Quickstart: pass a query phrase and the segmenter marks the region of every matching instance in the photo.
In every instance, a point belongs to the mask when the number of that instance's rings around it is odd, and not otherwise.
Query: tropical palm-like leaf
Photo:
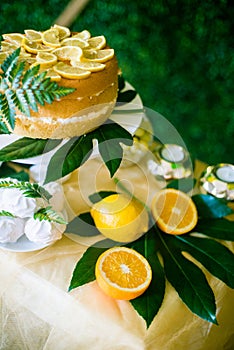
[[[165,279],[167,279],[175,289],[182,300],[192,312],[207,321],[217,324],[216,313],[216,303],[213,291],[210,286],[205,274],[205,270],[209,271],[211,274],[222,281],[231,288],[234,288],[234,254],[220,242],[206,237],[209,236],[218,239],[234,241],[234,223],[223,218],[229,211],[229,207],[222,200],[216,199],[211,199],[209,195],[196,198],[196,204],[199,213],[206,208],[203,214],[209,219],[199,218],[198,223],[193,232],[188,233],[180,236],[174,236],[166,234],[153,224],[148,232],[136,241],[128,244],[128,246],[136,250],[144,256],[151,265],[153,278],[151,284],[144,294],[130,302],[137,311],[145,320],[148,327],[163,303],[165,291]],[[96,245],[92,245],[84,254],[78,262],[74,271],[69,290],[78,287],[95,279],[95,265],[98,257],[104,249],[98,249]],[[104,197],[109,195],[108,191],[102,191],[89,197],[95,202],[97,197]],[[86,212],[88,218],[89,228],[85,227],[93,234],[91,229],[92,221]],[[191,257],[203,265],[204,269],[199,268],[196,263],[191,260]],[[76,234],[80,235],[79,230],[83,231],[82,226],[78,224]],[[217,205],[217,210],[214,210],[214,200]],[[80,216],[78,220],[83,220]],[[89,271],[86,276],[85,271]],[[158,259],[160,255],[162,260]],[[115,245],[119,245],[116,241]]]

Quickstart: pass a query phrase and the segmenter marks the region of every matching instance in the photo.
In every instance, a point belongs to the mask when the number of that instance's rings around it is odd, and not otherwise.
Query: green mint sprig
[[[55,100],[74,92],[75,89],[60,86],[48,77],[46,77],[46,71],[39,74],[40,64],[26,70],[25,69],[25,61],[19,61],[20,47],[6,58],[1,66],[0,81],[0,133],[9,134],[14,130],[15,124],[16,109],[20,110],[23,114],[30,118],[30,109],[36,112],[38,111],[38,104],[43,105],[47,103],[51,104]]]
[[[0,217],[3,216],[12,217],[13,219],[14,215],[13,214],[7,211],[3,210],[1,210],[0,213]]]
[[[0,188],[16,188],[22,191],[23,193],[26,197],[37,198],[41,198],[49,202],[49,199],[52,197],[50,193],[37,183],[23,182],[25,181],[16,182],[9,180],[4,180],[4,179],[0,181]]]
[[[55,222],[60,224],[64,224],[66,225],[67,223],[57,212],[53,210],[51,206],[47,206],[49,207],[39,209],[34,215],[34,219],[39,219],[40,221],[45,220],[49,221],[50,222]]]

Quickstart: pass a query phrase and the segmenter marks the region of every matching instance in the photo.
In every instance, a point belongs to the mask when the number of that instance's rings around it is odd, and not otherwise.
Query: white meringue
[[[37,203],[35,198],[27,197],[26,197],[20,189],[16,188],[4,188],[0,189],[0,210],[4,210],[9,212],[13,214],[13,215],[22,218],[32,217],[37,209]]]
[[[48,245],[62,238],[62,235],[66,228],[66,224],[60,224],[55,222],[51,222],[46,220],[42,220],[40,221],[39,219],[29,218],[26,222],[24,232],[28,239],[36,243],[48,244]]]
[[[49,201],[49,205],[51,205],[53,209],[54,210],[58,212],[62,212],[64,208],[64,193],[62,185],[57,182],[51,182],[43,186],[52,196]]]
[[[25,220],[23,219],[5,216],[0,216],[0,243],[13,243],[17,241],[24,233]]]

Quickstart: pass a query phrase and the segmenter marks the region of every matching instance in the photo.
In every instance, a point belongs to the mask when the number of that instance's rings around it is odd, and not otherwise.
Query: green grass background
[[[115,48],[119,62],[125,78],[134,86],[141,96],[145,106],[159,112],[174,125],[184,140],[190,152],[196,157],[210,164],[216,164],[222,162],[234,163],[234,108],[233,98],[234,58],[233,54],[234,40],[234,2],[226,0],[214,1],[210,0],[204,1],[169,0],[165,1],[143,0],[91,0],[79,16],[69,27],[76,32],[87,28],[93,36],[104,34],[111,46]],[[51,26],[66,6],[69,1],[53,0],[34,0],[24,1],[1,1],[0,10],[0,33],[21,32],[25,29],[30,29],[44,30]]]

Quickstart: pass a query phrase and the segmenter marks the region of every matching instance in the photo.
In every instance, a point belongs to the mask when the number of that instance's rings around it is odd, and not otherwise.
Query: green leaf
[[[148,328],[156,315],[162,304],[164,298],[165,290],[165,277],[163,269],[158,258],[157,251],[157,237],[156,233],[152,227],[151,230],[135,242],[129,244],[128,246],[137,251],[145,257],[148,261],[151,267],[152,271],[152,280],[150,285],[146,291],[142,295],[135,299],[131,300],[131,303],[135,309],[145,320]]]
[[[234,241],[234,221],[230,221],[225,219],[220,218],[222,219],[199,219],[197,224],[193,231],[200,233],[202,233],[208,236],[218,239],[229,241]]]
[[[123,103],[128,103],[132,101],[136,97],[137,93],[135,90],[127,90],[122,92],[120,91],[119,91],[117,99],[117,102],[122,104]]]
[[[192,196],[193,201],[194,201],[198,211],[198,215],[202,218],[221,218],[230,214],[234,212],[233,211],[230,207],[228,207],[225,200],[221,199],[219,199],[211,195],[199,194]]]
[[[13,217],[11,218],[16,217],[11,213],[7,211],[4,210],[0,211],[0,216],[2,216]]]
[[[172,188],[177,189],[186,193],[190,192],[194,187],[196,183],[196,179],[190,178],[184,178],[182,179],[176,179],[169,182],[166,187],[168,188]]]
[[[17,179],[21,181],[29,181],[29,175],[24,171],[23,170],[18,172],[14,169],[5,163],[3,163],[0,167],[0,178],[4,178],[9,177]]]
[[[123,153],[123,149],[119,143],[124,143],[125,145],[132,146],[133,140],[131,134],[125,129],[118,124],[112,122],[108,122],[102,125],[97,129],[92,132],[93,138],[98,140],[98,146],[100,154],[108,169],[112,178],[119,167],[122,160]]]
[[[93,219],[89,211],[85,213],[83,213],[76,217],[67,225],[66,230],[65,232],[70,233],[76,234],[80,236],[95,236],[100,234],[94,223]]]
[[[15,64],[18,60],[18,59],[20,52],[20,50],[22,49],[18,48],[8,56],[4,61],[1,66],[3,73],[0,74],[3,77],[8,74],[10,73],[13,68]]]
[[[71,280],[70,285],[68,290],[70,291],[73,289],[95,280],[96,279],[95,272],[95,268],[96,262],[98,258],[102,253],[108,249],[110,245],[115,245],[109,240],[105,240],[95,244],[87,249],[81,258],[78,262],[73,272],[73,275]]]
[[[87,161],[91,154],[93,149],[93,140],[97,139],[100,153],[112,176],[116,172],[122,160],[123,150],[119,143],[122,142],[129,145],[132,144],[132,136],[126,130],[116,123],[111,122],[111,123],[104,124],[91,132],[76,138],[71,139],[54,154],[49,163],[46,176],[45,183],[56,180],[68,174],[78,168]]]
[[[78,137],[80,138],[75,137],[71,139],[56,152],[51,158],[48,166],[47,171],[45,182],[46,183],[56,180],[70,173],[76,169],[80,166],[88,159],[91,154],[93,147],[92,139],[89,134]]]
[[[163,234],[159,234],[161,242],[161,249],[160,251],[163,257],[165,274],[167,279],[176,290],[179,296],[191,311],[200,317],[217,325],[216,314],[216,308],[214,295],[202,271],[192,262],[184,257],[177,248],[177,242],[175,237]]]
[[[66,226],[67,222],[64,219],[64,218],[60,216],[57,212],[53,210],[51,206],[47,206],[49,207],[39,209],[35,214],[34,212],[34,219],[37,219],[41,221],[46,220],[50,222],[55,222],[61,224],[65,224]]]
[[[192,237],[187,235],[183,236],[176,236],[180,243],[181,251],[185,250],[189,253],[205,267],[212,274],[221,280],[227,285],[232,288],[234,288],[234,255],[229,249],[218,242],[217,241],[206,238]]]
[[[17,172],[13,174],[9,175],[9,177],[16,179],[20,181],[26,182],[29,181],[29,174],[22,170],[22,171]]]
[[[36,139],[24,137],[17,140],[12,143],[1,149],[0,150],[0,161],[4,161],[4,162],[12,160],[23,159],[32,157],[37,156],[50,151],[56,147],[61,143],[61,140]]]
[[[109,196],[118,193],[114,191],[100,191],[95,193],[94,193],[90,195],[89,194],[89,198],[92,203],[96,203],[105,198]]]
[[[118,75],[118,86],[119,92],[122,91],[125,87],[125,80],[123,76],[124,75]]]

